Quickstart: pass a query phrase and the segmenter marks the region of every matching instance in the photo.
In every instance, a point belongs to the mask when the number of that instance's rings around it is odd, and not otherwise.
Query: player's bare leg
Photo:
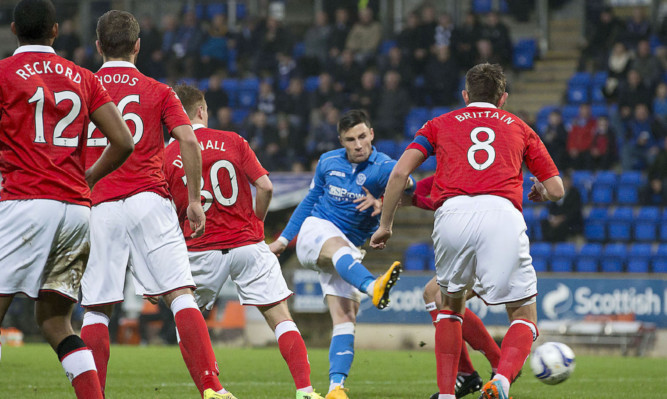
[[[435,349],[437,372],[437,380],[440,399],[455,399],[455,386],[457,374],[457,370],[463,342],[462,335],[462,326],[465,309],[465,292],[458,292],[458,293],[443,295],[443,308],[439,312],[436,321]]]
[[[12,293],[12,295],[2,296],[0,296],[0,324],[1,326],[4,319],[4,317],[9,307],[10,306],[14,296]],[[0,360],[1,358],[1,342],[0,344]]]
[[[194,381],[204,398],[223,398],[234,399],[234,396],[223,388],[218,379],[219,372],[205,320],[197,305],[191,288],[184,288],[169,293],[163,296],[164,301],[171,309],[174,315],[179,341],[185,363]]]
[[[275,334],[281,354],[285,360],[292,375],[297,391],[297,399],[302,397],[313,398],[320,397],[319,394],[311,395],[303,395],[314,393],[310,378],[311,371],[306,347],[300,332],[293,320],[285,301],[269,306],[259,306],[258,308]]]
[[[510,385],[518,375],[530,352],[532,344],[538,337],[538,331],[536,326],[537,314],[535,297],[529,299],[510,303],[506,305],[507,312],[510,320],[510,327],[504,337],[501,348],[501,355],[497,373],[494,378],[485,385],[482,390],[484,399],[492,399],[508,397]],[[498,391],[502,389],[503,393]]]
[[[92,350],[94,360],[101,388],[104,393],[105,390],[108,364],[110,356],[110,348],[109,323],[113,310],[113,304],[105,305],[86,307],[81,332],[81,337],[88,348]]]
[[[329,392],[326,397],[328,399],[347,399],[346,389],[344,389],[344,383],[349,373],[354,357],[354,345],[356,318],[359,308],[359,303],[351,299],[338,296],[327,295],[326,299],[333,322],[333,332],[329,352],[329,358],[330,364],[329,377],[330,381]]]
[[[102,399],[103,395],[96,370],[95,363],[92,355],[82,339],[75,334],[71,325],[71,318],[74,306],[73,301],[55,293],[41,292],[35,304],[35,317],[44,337],[57,354],[75,391],[77,398],[85,399],[92,398]]]
[[[389,299],[389,292],[398,279],[402,269],[399,262],[394,262],[384,274],[376,278],[359,260],[355,259],[355,251],[346,240],[340,237],[331,237],[323,243],[318,259],[318,265],[326,269],[329,265],[333,265],[335,269],[342,278],[360,291],[369,295],[372,299],[374,305],[381,309],[387,306]]]

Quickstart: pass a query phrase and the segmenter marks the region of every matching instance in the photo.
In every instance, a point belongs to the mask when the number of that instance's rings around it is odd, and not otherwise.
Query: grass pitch
[[[666,398],[664,387],[667,380],[667,359],[602,356],[577,356],[576,369],[572,377],[561,385],[547,386],[533,377],[527,364],[524,368],[523,376],[513,385],[511,395],[516,399]],[[108,399],[139,398],[143,399],[200,398],[182,360],[177,346],[158,346],[138,347],[113,345],[111,351],[106,395]],[[435,362],[433,354],[427,351],[382,351],[358,350],[347,385],[351,399],[428,399],[437,389],[435,381]],[[294,387],[288,370],[277,348],[246,349],[215,347],[223,384],[240,399],[263,399],[294,398]],[[74,398],[74,393],[55,355],[46,344],[29,344],[19,348],[3,347],[0,365],[0,399],[52,398]],[[313,384],[320,393],[325,392],[328,386],[328,355],[325,349],[311,349],[309,353]],[[474,362],[483,378],[489,378],[489,365],[479,353],[471,353]],[[465,399],[477,399],[478,395],[468,395]]]

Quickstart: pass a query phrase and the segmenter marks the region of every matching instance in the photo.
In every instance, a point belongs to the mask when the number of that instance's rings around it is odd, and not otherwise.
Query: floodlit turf
[[[522,376],[513,387],[511,394],[515,399],[665,398],[665,384],[667,380],[667,359],[600,356],[577,356],[575,374],[567,381],[557,386],[547,386],[535,379],[526,364]],[[139,398],[143,399],[200,398],[190,379],[177,346],[154,346],[146,347],[112,346],[106,395],[107,399]],[[386,398],[427,399],[436,389],[434,359],[432,353],[425,351],[380,351],[358,350],[348,384],[351,399],[382,399]],[[240,399],[294,399],[294,388],[287,368],[277,348],[245,349],[217,347],[216,354],[220,364],[223,384]],[[0,365],[0,398],[51,398],[74,398],[74,394],[54,353],[44,344],[30,344],[20,348],[3,347]],[[314,385],[321,392],[326,390],[328,363],[326,350],[317,349],[309,351]],[[484,379],[488,378],[489,366],[480,354],[473,353],[473,360]],[[468,395],[467,399],[477,399],[477,395]]]

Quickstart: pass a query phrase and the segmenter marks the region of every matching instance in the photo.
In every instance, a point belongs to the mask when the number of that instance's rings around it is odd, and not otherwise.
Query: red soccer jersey
[[[195,125],[195,133],[202,149],[202,194],[206,219],[205,235],[195,239],[190,238],[192,233],[186,215],[188,203],[188,195],[178,141],[174,141],[166,148],[165,165],[165,172],[189,251],[199,251],[234,248],[259,242],[264,239],[264,222],[257,217],[253,209],[253,201],[250,184],[268,173],[259,162],[256,156],[245,139],[233,132],[214,130],[206,128],[201,125]]]
[[[415,135],[415,139],[408,148],[414,148],[423,152],[426,156],[436,153],[437,165],[434,183],[431,194],[437,208],[448,198],[460,195],[496,195],[509,199],[517,209],[522,210],[522,162],[525,162],[529,170],[541,181],[557,175],[558,171],[540,138],[533,130],[516,116],[487,103],[472,103],[467,107],[445,114],[427,122]]]
[[[93,204],[109,201],[120,200],[139,193],[149,191],[168,198],[169,194],[162,167],[164,156],[164,141],[162,125],[164,124],[170,133],[176,127],[191,124],[178,97],[170,87],[146,76],[139,72],[134,65],[128,62],[115,61],[105,63],[95,75],[104,85],[115,102],[134,137],[135,149],[126,162],[119,168],[102,179],[95,185],[92,195]],[[92,165],[101,155],[108,142],[92,124],[88,134],[87,165]]]
[[[59,56],[48,46],[29,45],[19,47],[12,56],[0,61],[0,173],[3,179],[0,200],[49,199],[90,206],[90,191],[84,178],[85,166],[84,152],[85,134],[89,121],[89,115],[102,105],[112,100],[92,73]]]

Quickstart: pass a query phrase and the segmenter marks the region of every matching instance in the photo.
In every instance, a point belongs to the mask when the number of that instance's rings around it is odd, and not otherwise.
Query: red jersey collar
[[[25,45],[18,47],[13,54],[15,55],[20,53],[31,52],[35,52],[50,53],[55,54],[55,50],[50,46],[38,45]]]
[[[489,108],[497,108],[496,106],[490,103],[486,102],[474,102],[468,104],[468,107],[472,107]]]
[[[102,65],[100,69],[104,68],[121,67],[125,67],[132,68],[136,69],[136,66],[130,62],[126,61],[107,61]]]

